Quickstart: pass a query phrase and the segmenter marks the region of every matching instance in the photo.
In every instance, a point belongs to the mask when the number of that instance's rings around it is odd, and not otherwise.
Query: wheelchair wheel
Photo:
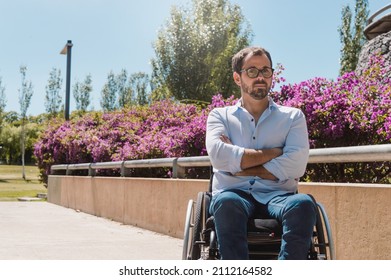
[[[197,197],[197,201],[189,200],[186,218],[184,234],[184,244],[183,248],[182,259],[187,260],[196,260],[201,258],[201,247],[203,242],[202,233],[205,222],[207,217],[208,211],[206,207],[209,205],[209,197],[203,192],[199,192]]]
[[[189,248],[191,248],[191,244],[193,232],[194,222],[194,202],[193,200],[189,200],[187,208],[185,223],[184,228],[184,239],[182,255],[182,260],[186,260],[190,258],[189,252]]]
[[[309,253],[308,259],[315,260],[327,260],[328,258],[327,248],[323,227],[323,221],[322,221],[320,212],[318,207],[318,203],[316,203],[317,207],[316,212],[316,223],[314,227],[314,231],[313,234],[311,247]]]
[[[197,197],[197,201],[195,207],[194,225],[192,239],[190,251],[190,258],[191,260],[195,260],[200,259],[201,255],[201,251],[200,247],[202,228],[203,230],[204,218],[204,211],[205,213],[204,204],[204,196],[205,196],[203,192],[199,192]]]
[[[316,202],[312,195],[309,195],[313,200],[317,206],[316,208],[317,214],[316,222],[311,251],[310,249],[309,259],[322,260],[335,259],[334,245],[331,233],[331,229],[329,223],[328,218],[323,206],[320,203]]]
[[[319,227],[321,226],[323,233],[323,239],[322,241],[324,245],[324,250],[326,255],[326,259],[334,260],[336,259],[335,252],[334,244],[332,235],[331,228],[326,212],[322,204],[318,203],[317,203],[319,215],[320,217],[320,222]],[[326,231],[326,234],[323,232]]]

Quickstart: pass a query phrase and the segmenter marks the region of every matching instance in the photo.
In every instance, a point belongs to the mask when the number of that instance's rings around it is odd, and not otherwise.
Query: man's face
[[[268,94],[270,90],[272,83],[272,76],[265,78],[260,72],[257,77],[253,78],[248,77],[247,71],[245,71],[241,73],[234,73],[234,79],[236,83],[241,87],[242,96],[247,95],[251,97],[256,100],[261,100],[265,98]],[[255,68],[259,70],[264,70],[267,68],[271,68],[270,61],[264,53],[263,55],[249,55],[245,58],[243,63],[242,70],[246,70],[250,68]]]

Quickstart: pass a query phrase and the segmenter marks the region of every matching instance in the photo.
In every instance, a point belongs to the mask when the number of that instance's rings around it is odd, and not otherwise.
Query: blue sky
[[[151,73],[150,61],[154,56],[153,43],[157,37],[157,32],[169,18],[172,5],[182,6],[191,4],[191,0],[145,0],[141,1],[121,0],[1,0],[0,33],[0,76],[4,85],[7,102],[6,111],[21,112],[18,100],[18,92],[21,82],[19,70],[20,65],[27,65],[27,79],[33,83],[34,92],[27,115],[35,115],[45,112],[44,101],[45,89],[52,67],[61,69],[63,77],[62,93],[65,97],[66,56],[58,54],[69,39],[73,41],[72,58],[71,85],[84,79],[87,74],[91,74],[93,82],[92,104],[95,110],[99,110],[100,91],[107,79],[107,75],[111,70],[118,74],[122,68],[131,73],[141,71]],[[338,28],[341,24],[341,10],[345,4],[354,9],[354,0],[331,1],[321,0],[303,0],[299,1],[283,0],[231,0],[231,3],[238,4],[254,31],[253,45],[261,45],[271,52],[274,63],[282,63],[286,69],[283,74],[288,83],[295,83],[314,77],[337,78],[339,69],[340,47]],[[369,1],[370,15],[391,2],[386,0]],[[75,109],[72,95],[70,111]]]

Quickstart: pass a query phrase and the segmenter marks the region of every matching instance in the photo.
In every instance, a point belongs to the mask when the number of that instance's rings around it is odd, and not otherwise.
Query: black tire
[[[327,245],[325,237],[323,222],[322,216],[321,215],[318,206],[317,207],[317,218],[316,227],[317,237],[319,249],[319,253],[322,255],[324,255],[325,259],[328,259],[327,252]]]
[[[327,242],[326,244],[325,242],[325,248],[327,252],[327,254],[324,258],[330,260],[335,260],[336,259],[335,250],[331,228],[327,214],[322,204],[318,203],[318,209],[322,218],[322,223],[323,227],[324,237]]]
[[[204,210],[204,192],[199,192],[197,197],[197,201],[195,207],[194,225],[190,253],[191,259],[194,260],[200,259],[201,255],[200,245],[196,243],[201,241],[201,236],[203,224]]]
[[[313,245],[318,254],[318,256],[322,256],[322,258],[327,259],[328,259],[327,250],[327,245],[325,237],[323,222],[323,219],[317,203],[315,199],[312,195],[308,194],[310,196],[314,203],[316,207],[316,219],[315,230],[314,243]]]
[[[191,198],[188,203],[185,222],[184,229],[184,237],[183,241],[182,258],[184,260],[189,260],[190,258],[190,250],[192,238],[194,221],[194,202]]]

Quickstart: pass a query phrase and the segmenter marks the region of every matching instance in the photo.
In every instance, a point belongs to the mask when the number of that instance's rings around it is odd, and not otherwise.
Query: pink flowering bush
[[[135,107],[121,111],[102,114],[97,112],[87,114],[82,117],[64,123],[52,122],[35,145],[34,154],[37,160],[43,182],[47,182],[47,176],[50,172],[51,165],[58,164],[119,161],[139,159],[199,156],[206,155],[205,143],[205,130],[207,115],[212,108],[232,103],[233,97],[225,101],[221,95],[216,95],[208,108],[202,110],[195,106],[176,103],[168,100],[154,103],[149,107]],[[169,171],[160,169],[152,170],[135,169],[131,171],[133,176],[152,176],[165,177],[170,175]],[[98,170],[99,175],[118,175],[120,170]],[[77,174],[84,174],[87,172],[80,172]]]
[[[391,143],[391,81],[389,77],[391,69],[385,67],[383,57],[374,55],[371,59],[371,66],[359,77],[353,72],[344,74],[335,81],[327,80],[323,78],[316,78],[296,84],[282,86],[280,91],[273,93],[275,99],[282,104],[302,109],[306,116],[308,127],[311,148],[337,147],[382,144]],[[388,182],[390,173],[390,163],[353,163],[351,164],[314,164],[308,166],[306,180],[313,181],[368,182]]]
[[[234,97],[224,100],[221,94],[213,95],[211,105],[203,109],[194,105],[182,104],[167,100],[155,103],[148,107],[135,107],[111,113],[94,112],[64,123],[52,122],[35,145],[35,155],[45,183],[52,164],[100,162],[155,158],[200,156],[206,155],[205,142],[205,132],[207,116],[212,108],[235,104],[238,100]],[[296,84],[282,85],[280,90],[270,93],[276,102],[285,105],[299,108],[305,113],[308,125],[311,148],[337,147],[391,143],[391,82],[387,73],[391,73],[391,69],[386,69],[382,57],[374,56],[371,61],[371,66],[359,77],[354,72],[345,74],[334,81],[321,78],[315,78]],[[309,164],[304,180],[310,181],[367,182],[389,182],[390,163],[325,164]],[[131,176],[142,176],[165,177],[170,176],[170,171],[163,169],[150,170],[142,169],[134,169]],[[285,80],[281,75],[284,67],[277,65],[273,84],[281,83]],[[200,178],[205,170],[190,169],[187,176]],[[98,175],[118,175],[120,170],[98,170]]]

